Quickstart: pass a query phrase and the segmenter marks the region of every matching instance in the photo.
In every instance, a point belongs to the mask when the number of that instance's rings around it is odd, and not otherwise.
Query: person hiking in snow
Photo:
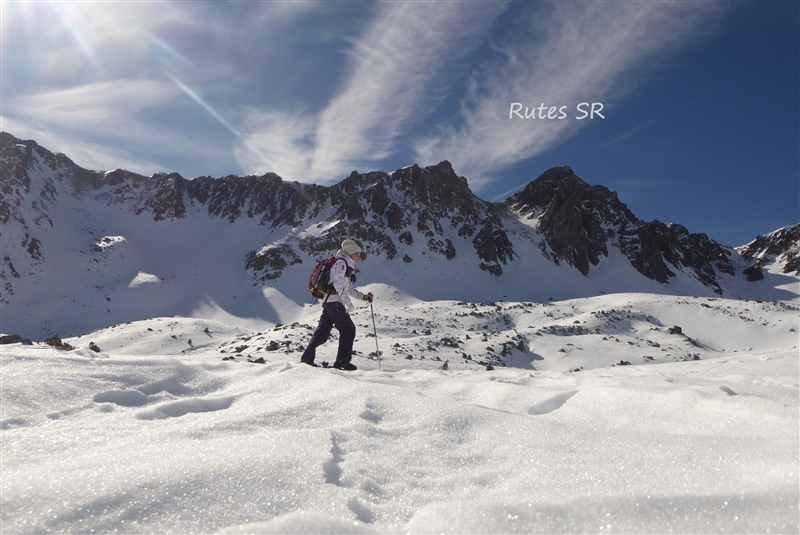
[[[373,298],[372,292],[365,294],[352,287],[355,281],[355,264],[364,260],[366,256],[359,244],[351,239],[345,239],[336,254],[333,263],[330,267],[329,279],[333,290],[327,294],[322,304],[323,310],[318,326],[302,356],[301,362],[313,366],[318,366],[314,363],[316,348],[328,340],[331,330],[334,325],[339,332],[339,344],[334,368],[350,371],[358,368],[351,363],[353,342],[355,337],[355,326],[349,314],[353,307],[351,297],[371,303]]]

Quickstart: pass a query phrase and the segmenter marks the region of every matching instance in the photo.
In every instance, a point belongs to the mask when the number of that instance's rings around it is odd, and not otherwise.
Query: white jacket
[[[328,295],[327,302],[341,302],[344,306],[348,313],[354,308],[350,298],[353,297],[360,300],[364,300],[366,295],[352,287],[352,283],[349,277],[346,276],[347,268],[355,269],[355,262],[340,249],[335,256],[337,260],[330,269],[330,280],[337,293]]]

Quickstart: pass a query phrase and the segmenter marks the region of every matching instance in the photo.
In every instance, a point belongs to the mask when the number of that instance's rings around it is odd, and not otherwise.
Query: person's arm
[[[348,309],[347,304],[350,304],[350,296],[359,300],[368,301],[369,294],[365,294],[356,289],[352,285],[352,279],[347,277],[347,265],[345,260],[338,260],[331,269],[331,278],[336,291]]]
[[[350,291],[351,295],[359,299],[360,300],[366,300],[366,294],[363,293],[352,287],[351,286]]]
[[[349,295],[352,291],[350,287],[350,280],[346,275],[347,265],[345,260],[341,259],[338,259],[331,268],[330,273],[331,283],[340,299],[347,310],[349,311],[352,307]]]
[[[337,259],[330,270],[330,277],[332,285],[339,296],[343,298],[347,290],[347,286],[349,285],[349,281],[346,276],[346,262],[341,259]]]
[[[350,278],[351,284],[349,289],[350,295],[364,301],[371,302],[372,300],[372,293],[365,294],[356,289],[353,285],[356,280],[354,273]]]

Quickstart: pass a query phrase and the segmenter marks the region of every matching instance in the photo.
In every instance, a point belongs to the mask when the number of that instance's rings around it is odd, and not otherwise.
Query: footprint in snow
[[[350,486],[343,483],[341,479],[343,471],[341,465],[344,460],[344,451],[341,446],[347,439],[341,432],[331,431],[331,438],[330,459],[323,464],[323,471],[326,483],[342,487]]]
[[[363,419],[368,421],[374,424],[379,424],[383,420],[384,416],[384,412],[382,407],[374,400],[368,399],[365,406],[365,410],[361,412],[359,416]]]
[[[136,389],[128,390],[112,390],[98,393],[94,396],[93,401],[101,403],[111,403],[122,406],[129,407],[134,407],[146,405],[149,400],[149,396],[141,391]]]
[[[137,414],[135,418],[146,420],[171,418],[183,416],[190,413],[209,412],[217,411],[229,408],[235,400],[235,396],[219,398],[197,398],[165,403],[150,410],[144,411]]]
[[[570,399],[578,393],[578,390],[559,394],[533,405],[528,409],[528,413],[532,415],[540,415],[552,412],[560,408]]]

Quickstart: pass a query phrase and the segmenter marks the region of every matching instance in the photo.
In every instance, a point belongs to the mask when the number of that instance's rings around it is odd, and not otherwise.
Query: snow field
[[[795,311],[783,304],[624,294],[548,304],[478,304],[405,300],[394,306],[388,296],[377,323],[385,356],[383,371],[366,354],[375,344],[360,326],[356,373],[315,369],[299,364],[297,351],[263,349],[269,342],[303,334],[287,347],[304,344],[311,332],[301,325],[251,331],[208,320],[166,317],[120,325],[67,341],[78,348],[67,353],[39,344],[0,347],[2,371],[2,523],[5,533],[77,532],[242,533],[312,533],[749,532],[796,532],[798,528],[798,361]],[[487,371],[473,362],[456,363],[457,347],[435,347],[427,357],[408,360],[393,344],[427,343],[429,337],[460,337],[497,325],[496,339],[521,328],[535,359],[518,350],[504,357],[515,365]],[[703,357],[686,362],[663,359],[613,367],[603,363],[639,349],[626,343],[603,341],[605,335],[641,343],[650,336]],[[554,341],[578,339],[567,364]],[[599,334],[570,334],[547,326],[601,329]],[[336,349],[334,340],[321,348],[317,360],[329,359]],[[674,321],[683,326],[685,336],[665,332]],[[432,322],[436,330],[426,336],[420,321]],[[244,343],[250,346],[239,353],[220,351]],[[247,357],[264,356],[266,364],[246,363]],[[356,315],[356,325],[368,321],[363,308]],[[101,346],[99,354],[86,348],[90,340]],[[567,368],[577,363],[584,371],[572,374]],[[445,357],[451,358],[449,370],[439,369]],[[623,353],[599,350],[609,343]]]

